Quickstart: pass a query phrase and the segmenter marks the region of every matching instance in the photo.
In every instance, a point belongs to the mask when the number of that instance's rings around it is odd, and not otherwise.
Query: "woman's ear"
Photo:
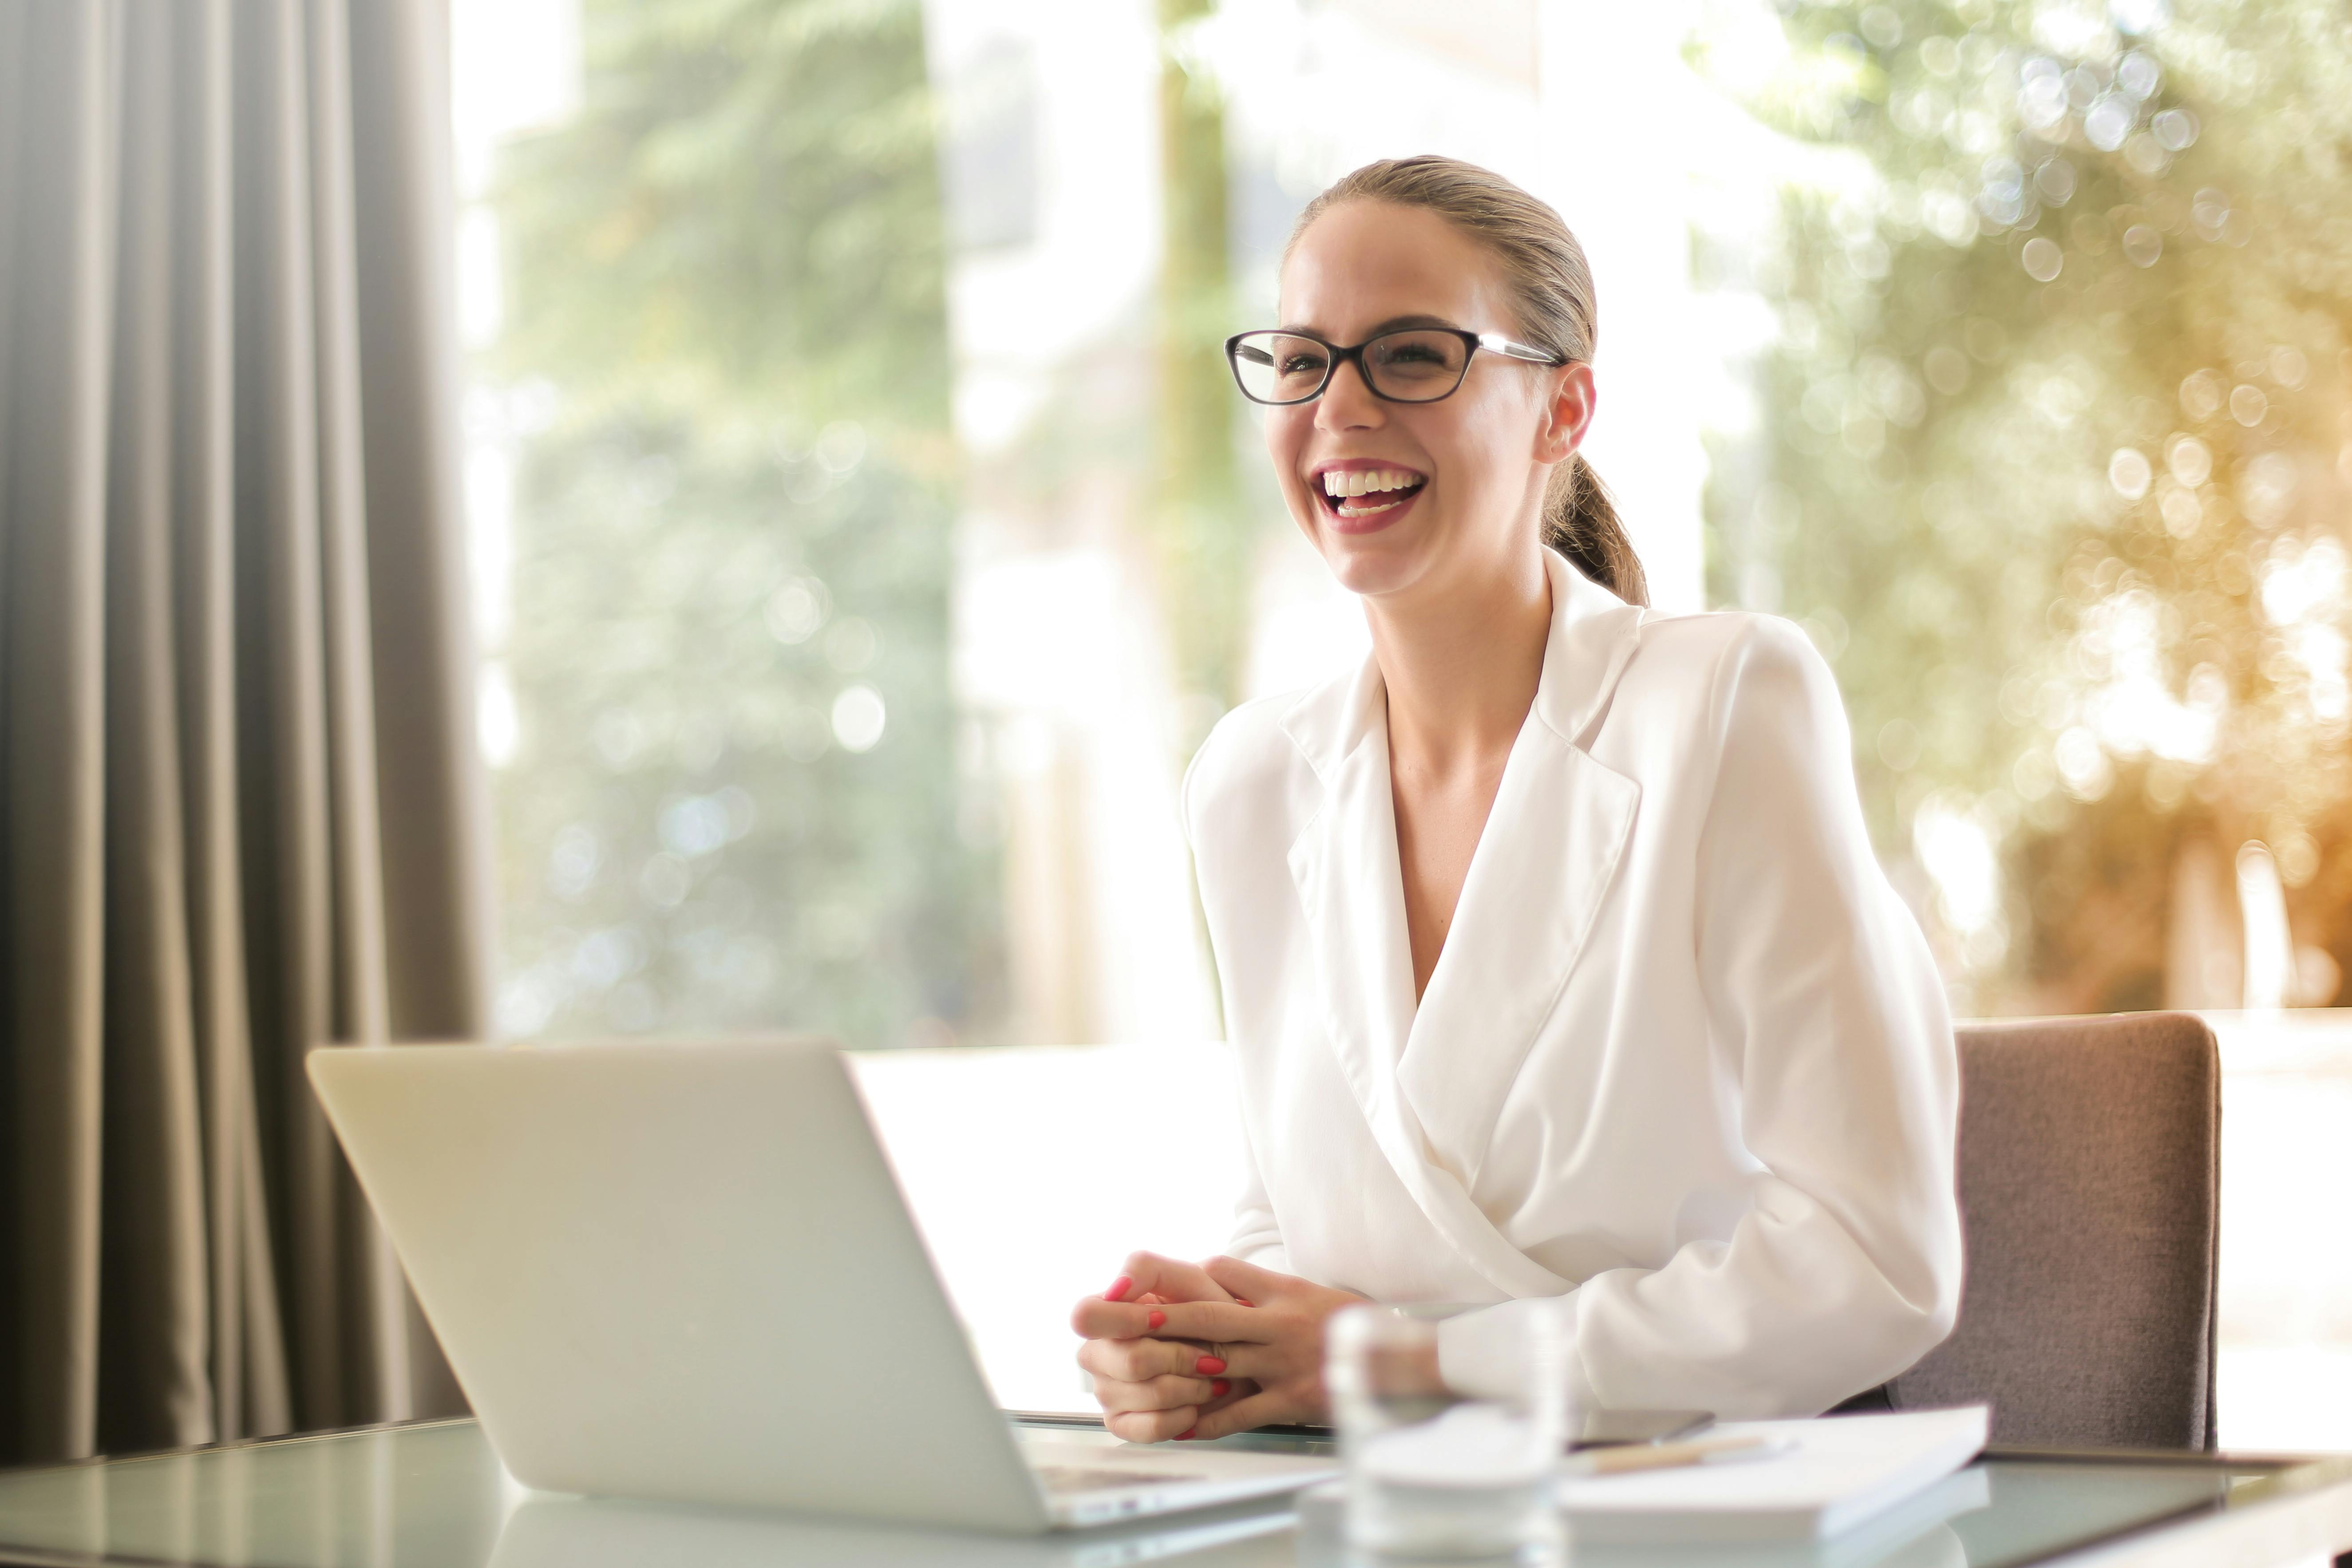
[[[1597,408],[1597,386],[1591,365],[1578,361],[1558,370],[1549,389],[1544,421],[1538,433],[1536,461],[1549,465],[1563,461],[1580,447]]]

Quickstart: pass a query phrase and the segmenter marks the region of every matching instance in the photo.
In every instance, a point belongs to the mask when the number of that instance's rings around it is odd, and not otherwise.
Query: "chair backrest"
[[[1958,1033],[1962,1094],[1958,1157],[1967,1266],[1960,1314],[1951,1338],[1887,1387],[1895,1408],[1990,1401],[1998,1443],[2199,1450],[2215,1446],[2214,1342],[2217,1283],[2221,1075],[2217,1043],[2202,1020],[2179,1013],[1974,1024]]]

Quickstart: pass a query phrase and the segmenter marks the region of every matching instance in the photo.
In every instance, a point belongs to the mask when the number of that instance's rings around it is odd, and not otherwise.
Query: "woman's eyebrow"
[[[1425,329],[1461,331],[1457,325],[1444,317],[1430,314],[1414,314],[1391,318],[1376,324],[1367,334],[1367,339],[1392,331]],[[1307,335],[1322,335],[1313,326],[1301,324],[1285,324],[1273,330]]]

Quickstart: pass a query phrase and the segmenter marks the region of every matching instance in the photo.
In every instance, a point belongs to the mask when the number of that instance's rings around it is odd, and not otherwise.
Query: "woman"
[[[1730,1417],[1816,1413],[1903,1372],[1950,1330],[1961,1262],[1953,1164],[1958,1074],[1945,999],[1925,942],[1873,858],[1852,780],[1848,731],[1831,672],[1797,629],[1769,616],[1649,614],[1639,562],[1579,446],[1595,410],[1593,296],[1584,256],[1555,212],[1496,175],[1449,159],[1375,163],[1339,182],[1303,214],[1280,274],[1285,329],[1230,342],[1237,382],[1266,408],[1265,443],[1292,515],[1341,584],[1362,598],[1373,650],[1362,668],[1309,691],[1245,704],[1219,724],[1188,773],[1183,805],[1240,1075],[1252,1169],[1230,1255],[1196,1267],[1144,1255],[1073,1317],[1110,1430],[1133,1441],[1217,1436],[1266,1423],[1323,1420],[1323,1322],[1356,1300],[1469,1303],[1439,1328],[1439,1372],[1466,1393],[1507,1387],[1496,1324],[1509,1312],[1558,1311],[1571,1332],[1573,1394],[1588,1406],[1705,1408]]]

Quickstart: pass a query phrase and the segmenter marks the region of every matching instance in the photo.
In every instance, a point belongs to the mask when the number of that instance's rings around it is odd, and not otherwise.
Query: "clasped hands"
[[[1197,1265],[1137,1252],[1108,1290],[1077,1302],[1071,1325],[1083,1340],[1076,1360],[1092,1375],[1108,1429],[1129,1442],[1214,1438],[1271,1424],[1327,1422],[1328,1406],[1323,1382],[1324,1327],[1331,1314],[1365,1298],[1221,1256]]]

